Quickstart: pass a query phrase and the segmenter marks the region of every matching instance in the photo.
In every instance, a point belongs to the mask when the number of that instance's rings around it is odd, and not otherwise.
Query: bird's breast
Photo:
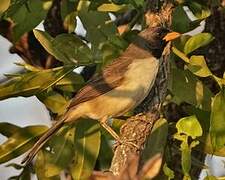
[[[132,90],[135,94],[137,92],[139,93],[143,93],[139,96],[143,97],[141,99],[146,96],[152,87],[154,83],[158,71],[159,65],[159,60],[153,57],[149,57],[151,58],[139,59],[135,60],[129,65],[128,70],[125,74],[124,80],[121,86],[128,89],[132,92]]]
[[[117,87],[108,92],[89,101],[80,104],[77,108],[77,112],[81,113],[90,118],[95,119],[100,119],[104,117],[113,117],[122,115],[130,110],[134,108],[143,101],[146,96],[147,96],[153,85],[158,71],[159,63],[157,59],[150,57],[151,58],[140,59],[134,60],[129,66],[127,70],[124,75],[122,83]]]

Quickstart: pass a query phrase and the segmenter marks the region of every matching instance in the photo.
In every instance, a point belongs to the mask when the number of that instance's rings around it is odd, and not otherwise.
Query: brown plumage
[[[167,29],[160,27],[155,28],[150,28],[145,30],[138,35],[134,42],[130,44],[128,48],[122,53],[122,55],[104,69],[101,74],[96,75],[89,81],[87,85],[80,90],[72,100],[67,111],[62,118],[47,131],[37,142],[33,147],[23,162],[29,163],[31,161],[38,151],[53,134],[66,123],[74,122],[81,117],[86,117],[99,120],[102,126],[111,133],[112,136],[119,140],[118,135],[105,123],[108,118],[121,115],[137,106],[147,95],[153,86],[159,65],[158,59],[161,55],[166,44],[163,38],[169,31]]]

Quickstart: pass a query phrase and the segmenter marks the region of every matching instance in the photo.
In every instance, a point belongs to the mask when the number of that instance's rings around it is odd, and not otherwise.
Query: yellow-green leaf
[[[35,162],[34,169],[38,179],[43,180],[60,180],[60,177],[58,175],[51,177],[47,177],[45,173],[46,166],[48,165],[48,164],[45,153],[43,153],[47,150],[40,150],[37,155],[36,161]]]
[[[47,128],[48,127],[39,125],[40,126],[29,126],[22,128],[10,137],[7,140],[7,141],[0,145],[0,163],[3,163],[8,161],[12,159],[17,157],[25,152],[31,148],[39,136],[43,134],[47,129]]]
[[[0,15],[5,11],[7,10],[10,4],[10,0],[1,0],[0,9]]]
[[[190,117],[185,117],[180,119],[176,124],[176,127],[178,131],[178,134],[186,134],[187,136],[191,136],[193,140],[194,139],[197,137],[202,136],[202,129],[200,123],[199,123],[197,118],[195,117],[197,116],[188,116]]]
[[[94,167],[99,153],[101,136],[99,124],[93,120],[88,120],[82,119],[78,122],[76,126],[75,139],[74,141],[75,145],[75,154],[73,158],[73,162],[70,167],[70,171],[74,180],[83,179],[88,179],[92,172]]]
[[[9,137],[13,135],[17,132],[21,130],[21,127],[17,126],[16,125],[5,122],[1,122],[3,123],[0,123],[0,134],[5,135],[3,136]]]
[[[45,176],[48,177],[53,177],[59,175],[61,171],[68,167],[72,161],[72,159],[74,152],[74,138],[75,128],[73,127],[65,127],[60,130],[55,136],[53,136],[46,146],[50,147],[51,151],[43,151],[43,154],[45,158],[45,163],[46,165],[44,166],[45,172]]]
[[[31,72],[29,72],[19,75],[3,84],[0,85],[0,100],[2,100],[10,97],[23,96],[28,97],[26,96],[36,95],[36,94],[46,90],[54,85],[55,85],[66,76],[75,68],[73,67],[59,67],[57,68],[39,71]]]
[[[219,149],[213,149],[211,140],[210,135],[211,134],[207,134],[203,136],[199,139],[202,145],[202,146],[197,147],[197,148],[199,151],[203,151],[205,153],[218,156],[225,157],[225,146]]]
[[[36,96],[40,99],[38,100],[40,100],[44,103],[46,107],[52,111],[54,113],[56,113],[60,115],[64,113],[69,102],[60,94],[54,91],[47,91],[43,92]]]
[[[36,38],[38,40],[48,53],[53,54],[54,54],[54,50],[52,44],[52,43],[54,39],[55,38],[53,38],[46,32],[40,30],[34,29],[33,31],[34,35]]]
[[[111,3],[107,3],[105,4],[101,4],[97,9],[98,11],[109,12],[117,12],[122,10],[126,10],[127,9],[127,5],[119,5]]]
[[[66,29],[67,29],[69,33],[75,32],[74,31],[76,27],[76,20],[77,12],[72,12],[66,16],[64,20],[63,24],[65,28]]]
[[[214,37],[209,33],[200,33],[198,34],[193,36],[189,39],[188,40],[185,45],[184,48],[184,53],[187,54],[188,54],[199,48],[208,44],[213,40],[214,40]]]
[[[223,89],[213,98],[212,103],[211,113],[210,120],[210,133],[212,144],[214,150],[217,150],[224,147],[225,145],[225,90]]]
[[[193,73],[198,76],[203,77],[207,77],[211,75],[212,75],[212,74],[207,65],[205,61],[205,60],[204,56],[191,56],[188,66],[188,69]]]

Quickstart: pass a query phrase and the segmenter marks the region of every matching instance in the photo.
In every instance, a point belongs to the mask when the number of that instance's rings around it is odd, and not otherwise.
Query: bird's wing
[[[85,102],[92,99],[97,97],[110,91],[121,84],[122,80],[123,80],[124,74],[127,70],[130,63],[132,63],[132,60],[128,58],[119,58],[112,63],[104,69],[102,73],[93,77],[88,83],[88,84],[81,89],[75,96],[72,100],[68,108],[69,109],[83,102]]]

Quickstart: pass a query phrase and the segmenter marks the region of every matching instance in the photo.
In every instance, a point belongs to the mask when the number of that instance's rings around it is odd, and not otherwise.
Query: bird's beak
[[[177,32],[171,32],[169,33],[165,35],[167,36],[164,36],[163,40],[167,41],[165,42],[171,41],[181,36],[181,34]]]

